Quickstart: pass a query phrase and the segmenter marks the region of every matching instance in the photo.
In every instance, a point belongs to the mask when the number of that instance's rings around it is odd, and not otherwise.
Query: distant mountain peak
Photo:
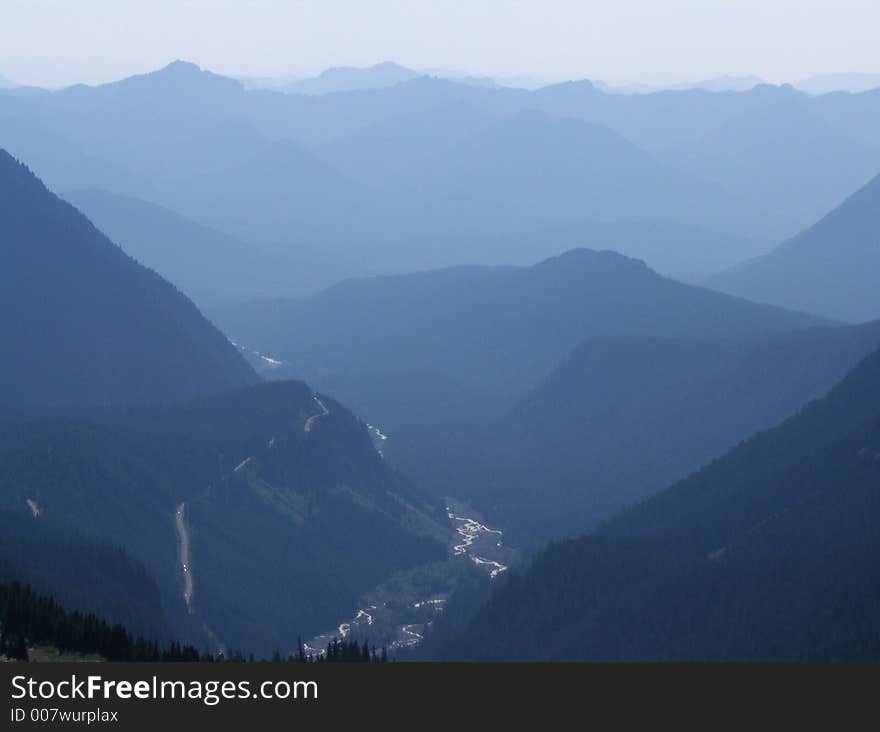
[[[173,61],[155,73],[178,74],[188,74],[199,73],[202,71],[201,67],[192,62],[178,59]]]
[[[564,252],[534,265],[533,269],[544,268],[548,269],[559,268],[567,269],[572,268],[581,269],[587,267],[593,269],[604,269],[613,268],[617,271],[649,272],[655,274],[644,261],[626,256],[611,250],[596,250],[583,247],[578,247]]]
[[[760,94],[770,96],[774,95],[783,98],[803,97],[803,93],[798,90],[791,83],[786,83],[778,85],[767,83],[761,83],[754,86],[751,91]]]
[[[327,68],[315,77],[298,81],[285,87],[287,91],[301,93],[319,95],[334,92],[352,91],[362,89],[377,89],[395,85],[422,76],[420,72],[413,70],[391,61],[384,61],[369,67],[340,66]]]
[[[408,72],[412,72],[413,70],[409,68],[397,63],[393,61],[384,61],[376,64],[369,68],[376,70],[396,70]]]
[[[540,93],[545,94],[560,91],[578,91],[586,93],[600,93],[604,95],[605,91],[600,85],[588,79],[583,79],[579,80],[570,80],[544,86],[537,90]]]
[[[150,88],[159,91],[167,89],[177,90],[184,89],[188,91],[197,90],[207,90],[211,93],[236,93],[244,88],[240,81],[209,71],[192,62],[178,59],[155,71],[128,77],[102,86],[101,88],[118,90],[131,87]]]

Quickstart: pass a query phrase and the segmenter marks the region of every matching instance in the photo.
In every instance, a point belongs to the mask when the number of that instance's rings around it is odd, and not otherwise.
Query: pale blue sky
[[[159,67],[180,57],[225,74],[250,75],[310,74],[332,65],[367,65],[389,59],[417,68],[447,67],[494,75],[526,74],[545,79],[596,78],[616,83],[689,81],[724,74],[755,74],[772,81],[796,80],[819,73],[859,71],[880,72],[877,37],[880,26],[879,0],[605,0],[601,2],[566,0],[519,2],[512,0],[81,0],[0,0],[0,73],[21,83],[57,85],[81,81],[96,83]]]

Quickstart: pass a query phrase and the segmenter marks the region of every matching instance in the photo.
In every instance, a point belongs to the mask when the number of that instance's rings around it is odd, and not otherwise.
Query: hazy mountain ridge
[[[421,73],[392,62],[386,61],[367,68],[343,67],[332,67],[325,70],[315,77],[299,80],[281,87],[283,92],[315,95],[364,89],[384,88],[419,77]]]
[[[239,83],[179,61],[160,71],[97,87],[76,87],[31,98],[5,97],[0,102],[0,135],[59,190],[98,188],[158,203],[196,221],[256,244],[271,242],[305,258],[299,278],[325,286],[348,276],[468,263],[514,263],[500,248],[479,251],[494,236],[524,236],[579,219],[587,232],[595,219],[694,226],[693,213],[705,210],[703,226],[720,238],[708,248],[743,237],[763,241],[784,238],[843,199],[863,179],[868,150],[880,149],[880,107],[873,93],[811,97],[788,87],[758,86],[746,92],[674,91],[643,95],[608,95],[589,82],[559,84],[535,90],[479,87],[444,79],[420,77],[389,87],[313,96],[247,90]],[[783,120],[773,110],[802,106],[827,129],[829,153],[849,150],[833,179],[823,180],[813,165],[799,171],[797,184],[815,192],[803,203],[792,201],[788,160],[804,146],[781,136],[777,158],[749,145],[750,134],[777,135]],[[466,151],[480,149],[487,125],[509,131],[505,157],[525,164],[539,153],[581,159],[579,170],[549,168],[546,193],[520,169],[503,177],[469,159]],[[616,174],[622,162],[603,149],[609,130],[647,154],[661,166],[633,167],[625,178]],[[736,172],[741,160],[748,166],[769,166],[766,201]],[[754,131],[712,142],[714,134],[744,115],[754,121]],[[701,140],[713,164],[690,173],[693,141]],[[594,126],[591,132],[553,145],[556,136],[573,128],[569,117]],[[526,112],[547,115],[540,125],[512,134]],[[485,184],[466,195],[449,182],[472,178]],[[650,246],[676,249],[675,240],[658,236]],[[460,150],[457,167],[442,161],[445,151]],[[445,171],[447,183],[439,187],[428,173]],[[722,149],[729,144],[743,152],[732,160]],[[580,198],[567,184],[587,185]],[[636,181],[639,195],[628,192],[626,182]],[[746,246],[739,257],[754,256],[756,250]],[[659,267],[665,252],[648,261]],[[700,271],[699,262],[678,271]],[[40,151],[51,140],[53,155]]]
[[[880,268],[880,177],[877,176],[817,223],[763,256],[741,264],[706,280],[709,285],[741,296],[851,321],[862,321],[880,316],[880,298],[876,284],[876,274]]]
[[[26,404],[104,404],[192,397],[257,382],[256,375],[220,332],[216,330],[180,292],[122,252],[73,207],[54,196],[21,164],[0,150],[0,206],[6,262],[0,274],[0,323],[4,332],[0,402]]]
[[[801,81],[796,84],[797,88],[811,94],[822,94],[836,92],[842,92],[859,93],[880,88],[880,74],[862,73],[841,73],[835,74],[817,75]]]
[[[297,259],[266,248],[262,249],[216,230],[206,227],[155,204],[97,189],[87,189],[64,194],[64,198],[85,214],[129,255],[157,272],[191,297],[202,309],[224,302],[245,301],[261,296],[278,295],[311,283],[297,281],[287,274],[295,272]]]
[[[496,391],[522,386],[546,374],[575,345],[590,334],[617,333],[723,337],[732,338],[752,332],[770,332],[816,324],[818,320],[802,314],[771,309],[664,278],[639,261],[610,252],[579,249],[526,268],[455,268],[401,276],[358,279],[345,282],[309,299],[244,307],[219,315],[219,321],[233,338],[290,362],[292,368],[312,380],[337,372],[368,373],[425,369],[445,371],[465,383],[489,385]],[[254,341],[249,344],[242,334],[248,334]]]
[[[286,362],[277,375],[300,373],[342,399],[392,438],[383,450],[390,460],[437,496],[460,491],[522,545],[586,530],[622,507],[676,480],[755,431],[778,423],[807,400],[823,395],[852,365],[880,342],[876,324],[851,329],[826,325],[797,312],[769,309],[663,278],[641,263],[613,253],[576,250],[528,268],[463,268],[346,282],[308,300],[254,304],[217,316],[233,337],[249,332],[255,346]]]
[[[759,206],[771,200],[775,211],[805,225],[825,214],[876,175],[880,167],[880,145],[876,139],[869,141],[857,138],[837,126],[803,97],[791,97],[778,103],[747,111],[698,139],[689,142],[676,158],[686,170],[717,183]]]

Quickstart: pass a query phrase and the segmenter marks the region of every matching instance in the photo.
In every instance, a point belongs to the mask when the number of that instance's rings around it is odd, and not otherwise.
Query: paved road
[[[316,420],[321,417],[329,415],[330,412],[318,396],[314,394],[313,398],[321,411],[318,413],[309,417],[306,421],[304,427],[304,432],[311,432]]]
[[[182,574],[184,590],[183,591],[183,597],[190,614],[194,614],[192,603],[192,599],[194,591],[194,586],[191,568],[190,549],[190,539],[185,519],[185,502],[178,505],[175,516],[178,544],[178,551]]]

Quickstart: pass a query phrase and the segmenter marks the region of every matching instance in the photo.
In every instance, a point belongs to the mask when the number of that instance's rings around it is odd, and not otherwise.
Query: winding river
[[[503,543],[503,531],[486,525],[465,503],[452,499],[447,499],[447,514],[453,529],[449,541],[449,560],[465,555],[487,572],[490,578],[494,579],[507,570],[513,551]],[[351,636],[360,636],[359,630],[366,630],[374,621],[374,613],[382,610],[373,604],[357,611],[355,616],[341,623],[334,629],[318,635],[302,645],[305,653],[319,656],[325,654],[327,645],[336,640],[343,640]],[[388,646],[388,650],[409,648],[419,644],[423,639],[426,625],[422,623],[408,623],[396,627],[396,637]],[[434,596],[413,602],[412,609],[432,608],[437,611],[442,611],[447,598],[443,596]]]
[[[461,504],[453,504],[447,507],[447,513],[456,530],[456,538],[453,543],[452,550],[453,556],[468,555],[475,564],[487,569],[492,580],[509,568],[501,560],[507,552],[503,544],[503,534],[501,530],[491,528],[472,516],[463,515]]]

